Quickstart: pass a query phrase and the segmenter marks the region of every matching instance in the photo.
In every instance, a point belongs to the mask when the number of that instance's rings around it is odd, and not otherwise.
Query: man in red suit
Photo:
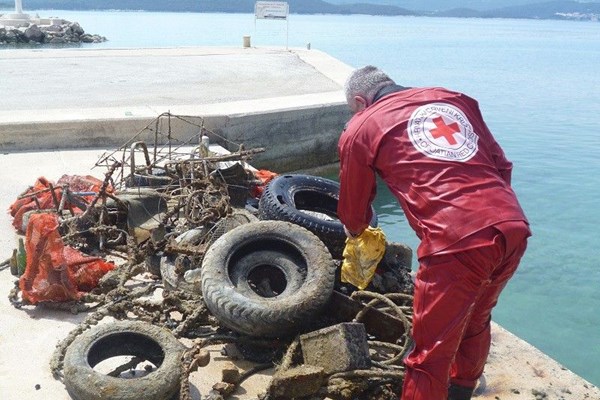
[[[527,220],[511,186],[511,164],[487,127],[475,100],[463,94],[442,88],[409,88],[400,86],[377,67],[367,66],[353,72],[345,84],[346,99],[354,115],[339,139],[340,171],[340,193],[338,215],[349,236],[360,235],[371,219],[371,205],[376,193],[376,174],[381,177],[400,204],[410,225],[421,241],[417,251],[419,266],[415,281],[413,329],[414,347],[405,359],[406,371],[401,400],[457,400],[470,399],[488,356],[491,338],[490,331],[491,312],[502,290],[515,271],[525,251],[530,232]]]

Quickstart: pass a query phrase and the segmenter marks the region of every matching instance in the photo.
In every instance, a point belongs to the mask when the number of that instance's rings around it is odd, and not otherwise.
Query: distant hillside
[[[596,20],[600,19],[600,3],[582,3],[574,1],[548,1],[550,2],[539,3],[517,6],[500,8],[487,11],[479,11],[461,8],[427,13],[431,16],[452,17],[504,18],[537,19],[569,19]]]
[[[405,8],[413,10],[428,11],[445,11],[455,9],[466,9],[482,11],[502,7],[515,6],[525,4],[535,3],[537,0],[447,0],[359,0],[363,3],[391,5]],[[331,3],[336,4],[348,4],[355,3],[355,0],[327,0]]]
[[[472,18],[481,17],[482,12],[477,10],[466,8],[457,8],[449,10],[440,11],[433,13],[435,16],[450,17]]]
[[[105,0],[101,1],[95,0],[23,0],[23,6],[25,10],[47,9],[68,10],[108,10],[112,9],[121,10],[167,11],[182,12],[227,12],[254,13],[255,0],[174,0],[170,1],[158,0]],[[416,15],[417,13],[396,6],[365,4],[354,4],[336,5],[320,0],[288,0],[290,12],[302,14],[362,14],[385,15]],[[0,8],[14,9],[14,1],[8,0],[0,0]]]
[[[552,1],[548,2],[526,5],[518,7],[507,7],[482,13],[481,17],[508,18],[529,18],[542,19],[565,18],[566,15],[578,13],[581,14],[600,16],[600,3],[583,3],[572,1]]]
[[[466,10],[488,11],[502,8],[527,5],[531,4],[540,3],[541,0],[359,0],[326,0],[330,3],[335,4],[350,4],[358,2],[372,4],[379,4],[390,5],[405,8],[410,10],[429,11],[442,11],[468,9]],[[600,3],[600,0],[582,0],[580,1],[589,2]]]
[[[341,4],[334,4],[321,0],[288,0],[291,13],[302,14],[359,14],[382,15],[420,15],[450,17],[511,18],[566,19],[600,20],[600,0],[585,3],[565,0],[531,4],[533,0],[504,0],[502,4],[513,4],[513,6],[484,10],[480,8],[499,3],[493,0],[396,0],[358,0],[358,4],[348,4],[351,0],[331,0]],[[25,10],[35,11],[40,9],[73,10],[131,10],[189,12],[253,13],[255,0],[173,0],[169,2],[162,0],[23,0]],[[399,7],[395,4],[405,4],[434,7],[442,3],[447,5],[442,9],[431,8],[427,11],[417,11],[407,8]],[[11,10],[14,6],[14,0],[0,0],[0,8]],[[448,8],[449,4],[462,5],[458,7]],[[378,1],[391,4],[369,4]],[[478,8],[464,7],[468,4],[472,4]]]

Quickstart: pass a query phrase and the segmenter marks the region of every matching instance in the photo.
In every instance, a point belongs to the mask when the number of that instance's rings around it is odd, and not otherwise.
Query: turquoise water
[[[289,21],[254,21],[252,14],[224,14],[39,11],[41,16],[56,16],[79,22],[87,32],[107,36],[108,42],[84,47],[97,48],[200,46],[242,46],[242,35],[252,35],[252,46],[281,46],[306,47],[307,43],[353,66],[379,65],[401,84],[408,86],[435,85],[463,91],[478,99],[489,126],[514,164],[513,184],[532,225],[534,235],[520,269],[506,289],[494,314],[494,320],[596,385],[600,385],[600,243],[600,163],[600,24],[589,22],[420,18],[416,17],[312,16],[291,15]],[[381,187],[376,203],[381,225],[390,240],[404,242],[416,248],[417,240],[398,207],[385,188]]]

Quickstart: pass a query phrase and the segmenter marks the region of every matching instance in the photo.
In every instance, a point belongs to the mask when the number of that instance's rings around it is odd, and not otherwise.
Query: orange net
[[[61,186],[65,184],[68,184],[71,191],[76,192],[91,192],[98,193],[103,183],[102,181],[94,177],[89,175],[85,176],[73,175],[64,175],[58,180],[57,185]],[[112,192],[112,188],[108,188],[106,192],[110,193]]]
[[[58,215],[49,213],[41,213],[31,215],[26,233],[26,245],[27,263],[24,275],[19,279],[19,286],[22,292],[23,300],[33,304],[43,301],[51,301],[56,302],[80,299],[82,292],[89,291],[98,285],[100,278],[107,272],[115,268],[114,264],[106,262],[99,258],[87,256],[75,249],[64,245],[63,241],[58,231]]]
[[[62,186],[67,184],[72,192],[89,192],[98,193],[102,185],[102,181],[92,176],[76,176],[63,175],[55,184],[43,177],[38,178],[34,185],[20,195],[18,199],[9,207],[9,211],[13,219],[13,225],[19,233],[24,233],[26,228],[22,225],[25,214],[29,211],[40,210],[58,209],[62,194]],[[63,207],[75,214],[83,212],[77,206],[66,201]],[[83,200],[88,202],[93,199],[93,195],[81,196]],[[112,189],[106,191],[110,193]]]
[[[20,198],[15,201],[9,208],[9,212],[13,218],[13,225],[19,233],[23,233],[23,217],[26,212],[38,209],[50,209],[55,206],[52,195],[49,191],[45,192],[40,192],[49,188],[51,184],[45,177],[39,177],[33,186],[19,196]],[[22,197],[36,193],[35,196],[27,197]]]

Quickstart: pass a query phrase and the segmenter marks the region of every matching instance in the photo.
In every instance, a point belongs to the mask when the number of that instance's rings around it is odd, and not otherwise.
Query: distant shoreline
[[[306,15],[362,15],[385,16],[419,16],[493,19],[491,18],[596,21],[600,21],[600,3],[580,3],[576,1],[554,1],[501,8],[484,11],[465,8],[457,8],[440,11],[415,11],[391,5],[361,4],[351,4],[337,5],[318,0],[307,4],[299,0],[289,0],[291,14]],[[253,14],[254,6],[254,0],[242,0],[234,4],[218,1],[207,1],[200,3],[193,0],[183,0],[176,4],[165,5],[161,0],[130,0],[126,2],[127,6],[123,8],[123,2],[116,0],[107,0],[101,7],[93,0],[81,0],[76,5],[70,0],[27,0],[26,8],[33,10],[96,11],[142,12],[171,12]],[[13,0],[0,0],[0,8],[9,14],[14,8]]]
[[[442,15],[433,13],[409,14],[396,15],[388,14],[341,13],[332,13],[316,12],[306,13],[290,12],[290,15],[322,15],[357,16],[355,15],[386,17],[419,17],[442,18],[482,19],[510,19],[533,20],[570,21],[600,22],[600,14],[591,16],[585,16],[575,15],[572,17],[556,17],[552,18],[530,17],[497,16],[489,15],[482,16],[460,15]],[[63,11],[86,12],[120,12],[143,13],[180,13],[191,14],[195,13],[200,14],[239,14],[254,15],[254,12],[240,11],[231,12],[221,11],[216,11],[160,10],[128,9],[75,9],[53,8],[44,8],[33,10],[24,10],[24,12],[33,15],[42,11],[54,11],[58,12]],[[14,10],[6,9],[0,9],[0,19],[4,13],[10,13]]]

